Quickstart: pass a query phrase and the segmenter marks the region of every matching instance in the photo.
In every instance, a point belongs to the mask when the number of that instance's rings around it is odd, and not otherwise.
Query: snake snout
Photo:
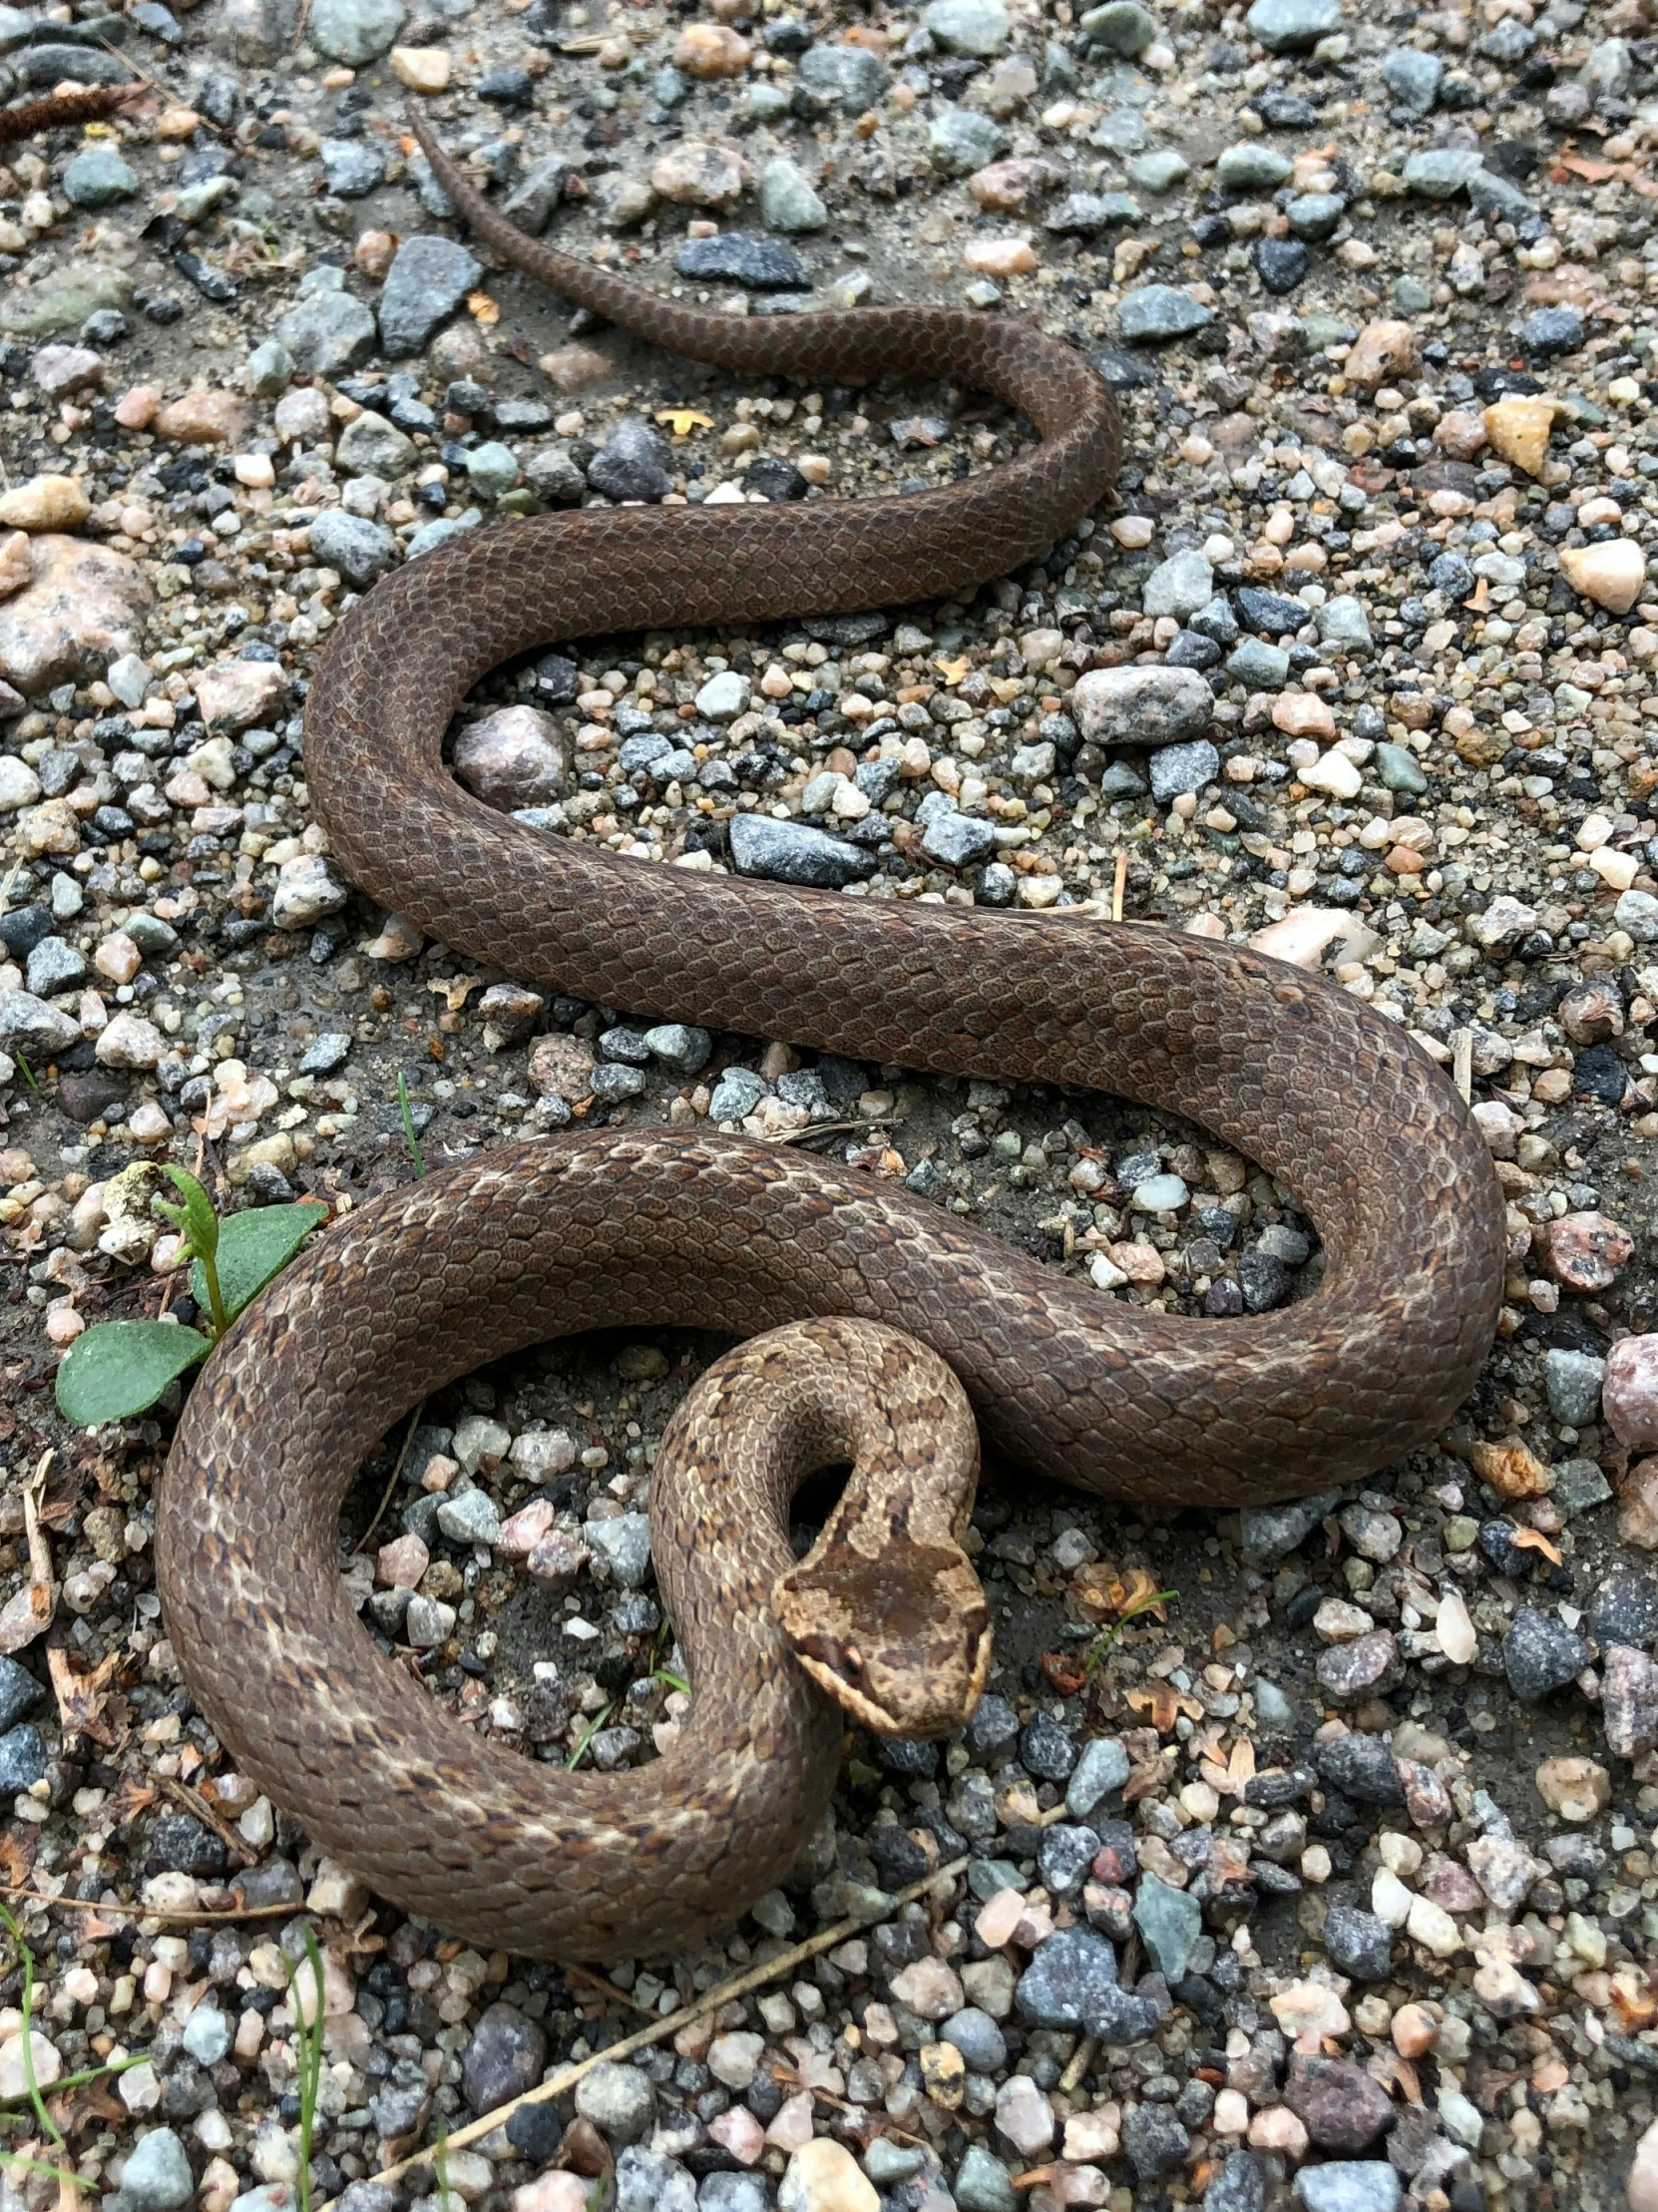
[[[970,1718],[988,1675],[991,1653],[990,1611],[968,1556],[957,1546],[916,1544],[899,1538],[871,1558],[844,1545],[818,1548],[774,1585],[774,1606],[799,1662],[816,1683],[855,1719],[876,1732],[920,1739],[953,1734]]]

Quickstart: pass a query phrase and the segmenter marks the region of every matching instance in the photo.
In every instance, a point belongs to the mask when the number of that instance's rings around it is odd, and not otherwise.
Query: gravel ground
[[[323,2035],[308,2190],[366,2212],[1043,2212],[1207,2201],[1215,2212],[1658,2205],[1658,1364],[1650,1152],[1658,1126],[1658,311],[1657,49],[1645,0],[1349,11],[1339,3],[881,6],[329,0],[0,10],[0,98],[138,78],[121,117],[0,149],[0,1216],[7,1242],[0,1498],[0,1867],[22,1925],[0,1992],[0,2098],[12,2153],[73,2170],[125,2212],[284,2212],[299,2194],[307,1931],[321,1947]],[[1021,427],[972,393],[751,387],[638,348],[471,250],[400,124],[409,94],[528,228],[739,312],[921,296],[1030,313],[1085,350],[1119,391],[1131,427],[1117,501],[979,600],[736,635],[599,640],[496,674],[456,731],[456,772],[490,801],[615,850],[900,898],[1120,910],[1325,965],[1469,1085],[1510,1208],[1508,1303],[1480,1388],[1442,1443],[1355,1494],[1152,1527],[1033,1482],[987,1483],[976,1525],[1000,1667],[967,1735],[927,1749],[852,1739],[830,1826],[725,1944],[593,1980],[474,1951],[376,1904],[232,1770],[181,1683],[152,1586],[153,1496],[175,1411],[86,1436],[53,1413],[56,1361],[89,1321],[175,1311],[157,1161],[200,1162],[225,1204],[355,1200],[414,1172],[397,1089],[428,1164],[572,1120],[716,1122],[833,1149],[1145,1308],[1239,1314],[1289,1302],[1317,1275],[1316,1239],[1286,1192],[1199,1131],[1086,1096],[942,1083],[585,1006],[457,957],[351,893],[309,817],[298,738],[313,656],[357,591],[462,527],[589,501],[869,497],[995,465]],[[343,1525],[366,1624],[448,1703],[529,1756],[644,1766],[683,1711],[649,1573],[642,1507],[660,1426],[717,1343],[616,1335],[528,1355],[441,1395],[365,1469]],[[653,2020],[664,2038],[402,2174],[372,2176]],[[847,1919],[864,1924],[709,2010],[701,1996]],[[42,2212],[60,2184],[10,2164],[0,2202]],[[61,1591],[45,1630],[28,1595],[48,1549]],[[64,2144],[29,2109],[29,2064]]]

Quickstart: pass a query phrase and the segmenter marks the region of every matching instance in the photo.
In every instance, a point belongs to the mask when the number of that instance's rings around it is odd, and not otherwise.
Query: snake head
[[[917,1543],[896,1529],[873,1553],[840,1539],[832,1528],[797,1566],[778,1578],[773,1590],[773,1606],[799,1662],[816,1683],[862,1725],[881,1733],[919,1739],[950,1735],[966,1724],[986,1683],[991,1655],[990,1609],[972,1564],[958,1545]]]

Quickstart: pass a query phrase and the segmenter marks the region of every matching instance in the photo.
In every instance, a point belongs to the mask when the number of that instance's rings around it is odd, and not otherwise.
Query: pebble
[[[378,60],[396,43],[407,19],[402,0],[314,0],[305,26],[310,43],[329,59],[356,70]]]
[[[1317,44],[1319,40],[1339,30],[1343,21],[1340,0],[1255,0],[1245,19],[1249,34],[1272,54],[1300,52]]]
[[[1165,803],[1183,794],[1199,792],[1220,774],[1220,758],[1217,748],[1206,738],[1194,742],[1166,744],[1151,754],[1148,769],[1152,797],[1160,803]]]
[[[33,1723],[21,1721],[0,1734],[0,1795],[10,1795],[29,1789],[45,1775],[47,1755],[43,1739]]]
[[[947,108],[935,115],[928,127],[927,141],[930,159],[935,170],[945,177],[963,177],[997,160],[1009,144],[1006,132],[987,116],[966,108]]]
[[[377,311],[381,346],[387,358],[395,360],[419,354],[482,279],[483,269],[476,257],[457,241],[441,234],[420,232],[405,238],[398,246],[381,291]]]
[[[140,2134],[125,2161],[118,2200],[122,2212],[171,2212],[189,2202],[195,2193],[196,2184],[185,2143],[171,2127],[159,2127]]]
[[[799,82],[809,92],[838,105],[844,112],[855,115],[881,104],[891,84],[891,73],[876,54],[861,46],[827,43],[810,47],[801,57],[796,69]]]
[[[1170,1888],[1148,1871],[1140,1876],[1132,1917],[1153,1966],[1172,1986],[1185,1974],[1202,1930],[1202,1907],[1189,1891]]]
[[[1402,2179],[1391,2164],[1382,2160],[1332,2161],[1302,2168],[1295,2177],[1295,2192],[1307,2212],[1397,2212],[1403,2193]]]
[[[1137,2103],[1126,2106],[1120,2132],[1121,2147],[1141,2185],[1177,2171],[1185,2162],[1192,2138],[1168,2105]]]
[[[830,221],[827,206],[802,171],[792,162],[780,156],[765,164],[758,175],[757,192],[761,218],[767,229],[792,235],[822,230]]]
[[[1317,1746],[1314,1756],[1321,1775],[1339,1791],[1361,1803],[1386,1806],[1403,1803],[1403,1792],[1394,1756],[1385,1741],[1354,1730]]]
[[[1118,1986],[1115,1952],[1108,1940],[1087,1928],[1076,1927],[1053,1934],[1040,1945],[1016,1988],[1015,2004],[1022,2017],[1040,2027],[1082,2029],[1110,2043],[1128,2043],[1151,2031],[1156,2015],[1150,2000],[1126,1993]]]
[[[778,2187],[778,2212],[879,2212],[880,2196],[845,2145],[826,2136],[820,2136],[794,2150]]]
[[[835,890],[869,877],[877,865],[874,854],[809,825],[749,813],[735,816],[729,826],[732,860],[739,874]]]
[[[652,2124],[656,2109],[655,2091],[648,2074],[627,2063],[606,2060],[587,2073],[575,2087],[576,2111],[618,2145],[637,2142]]]
[[[1121,1789],[1131,1771],[1131,1761],[1120,1741],[1113,1737],[1095,1737],[1085,1744],[1066,1781],[1065,1804],[1070,1814],[1078,1820],[1085,1820],[1105,1799]]]
[[[1000,2072],[1007,2062],[1008,2052],[1006,2039],[995,2019],[977,2006],[966,2006],[945,2019],[939,2029],[940,2037],[957,2047],[971,2072],[988,2075]]]
[[[1124,295],[1115,311],[1119,335],[1131,342],[1163,343],[1192,333],[1214,320],[1214,310],[1180,287],[1157,282],[1139,286]],[[1279,4],[1279,0],[1257,0],[1257,6]]]
[[[1207,2212],[1265,2212],[1265,2186],[1260,2165],[1247,2150],[1234,2150],[1214,2170],[1202,2200]]]
[[[1658,2212],[1658,2119],[1654,2119],[1639,2138],[1625,2184],[1626,2201],[1630,2212]],[[983,2212],[992,2212],[987,2206]]]
[[[353,589],[364,590],[396,562],[399,549],[395,536],[382,525],[336,510],[324,510],[310,526],[310,545],[313,558],[338,572]]]
[[[1590,1820],[1610,1802],[1610,1778],[1605,1768],[1585,1757],[1565,1755],[1544,1760],[1536,1770],[1535,1781],[1538,1792],[1549,1809],[1569,1821],[1580,1824]]]
[[[62,682],[95,680],[111,659],[136,652],[143,640],[143,624],[152,604],[151,586],[137,562],[111,548],[49,533],[32,540],[33,582],[0,605],[0,677],[28,696]]]
[[[81,527],[91,515],[92,504],[81,480],[52,473],[36,476],[0,494],[0,525],[21,532],[72,531]],[[27,573],[16,580],[20,583],[27,581]]]
[[[922,26],[935,43],[947,53],[982,59],[992,58],[1007,46],[1011,31],[1011,16],[1001,0],[930,0],[921,15]]]
[[[74,156],[64,170],[62,183],[65,195],[75,207],[88,209],[100,209],[134,197],[141,191],[138,177],[113,143],[103,142],[88,146]]]
[[[1658,1747],[1658,1664],[1644,1651],[1614,1644],[1604,1651],[1602,1667],[1602,1717],[1608,1748],[1619,1758],[1635,1759]]]
[[[1332,1905],[1325,1921],[1324,1943],[1332,1964],[1352,1979],[1368,1982],[1385,1981],[1391,1972],[1392,1946],[1392,1925],[1376,1914],[1338,1903]]]
[[[1646,558],[1641,546],[1631,539],[1621,538],[1578,548],[1562,547],[1559,554],[1560,568],[1573,590],[1615,615],[1626,615],[1646,589]]]
[[[962,2157],[955,2180],[954,2195],[960,2212],[1015,2212],[1019,2202],[1014,2190],[1012,2177],[1006,2165],[981,2144],[971,2144]]]
[[[1550,1410],[1557,1422],[1582,1429],[1598,1418],[1609,1363],[1591,1355],[1553,1346],[1544,1357],[1544,1386]],[[1631,1337],[1613,1349],[1627,1354],[1629,1345],[1643,1341]],[[1647,1441],[1621,1434],[1613,1421],[1614,1431],[1625,1444]],[[1658,1340],[1645,1340],[1653,1343],[1658,1353]]]
[[[794,290],[809,287],[810,275],[796,252],[774,239],[750,237],[738,232],[722,232],[713,237],[689,239],[676,253],[674,264],[679,274],[696,279],[724,281],[759,290]]]

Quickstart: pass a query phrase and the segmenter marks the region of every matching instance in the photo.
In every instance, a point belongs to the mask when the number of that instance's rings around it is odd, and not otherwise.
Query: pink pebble
[[[117,401],[113,411],[117,422],[121,427],[132,430],[148,429],[156,414],[161,396],[159,388],[148,384],[140,384],[129,388]]]
[[[1644,1449],[1658,1444],[1658,1335],[1637,1335],[1615,1344],[1608,1355],[1602,1398],[1604,1415],[1615,1436],[1623,1445]]]
[[[375,1579],[379,1586],[389,1588],[415,1588],[431,1562],[428,1548],[418,1536],[407,1534],[380,1548],[376,1555]]]
[[[711,2138],[745,2166],[752,2166],[759,2160],[765,2145],[765,2136],[758,2119],[745,2105],[735,2105],[709,2123],[708,2131]]]

